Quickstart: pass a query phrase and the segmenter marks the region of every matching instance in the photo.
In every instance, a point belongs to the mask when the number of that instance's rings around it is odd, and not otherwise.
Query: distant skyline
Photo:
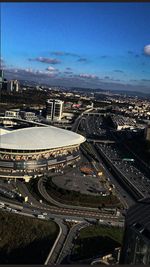
[[[1,3],[1,65],[4,70],[5,78],[13,78],[38,82],[42,84],[69,86],[76,86],[93,88],[140,91],[146,92],[150,92],[150,3],[91,3],[44,3]]]

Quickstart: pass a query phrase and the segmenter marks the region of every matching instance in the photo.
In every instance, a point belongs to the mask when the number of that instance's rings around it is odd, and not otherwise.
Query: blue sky
[[[150,45],[150,3],[1,3],[1,60],[6,76],[14,78],[34,80],[43,83],[56,84],[74,86],[90,86],[95,88],[118,89],[140,90],[149,91],[150,87],[150,52],[149,47],[144,53],[144,47]]]

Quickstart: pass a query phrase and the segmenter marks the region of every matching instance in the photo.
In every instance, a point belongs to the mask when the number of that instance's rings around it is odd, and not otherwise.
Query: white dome
[[[9,133],[7,133],[1,136],[0,144],[0,148],[6,149],[19,150],[43,150],[52,149],[56,148],[69,146],[74,145],[78,145],[84,142],[85,138],[81,135],[74,133],[74,132],[58,128],[51,126],[47,126],[49,127],[33,127],[16,130],[13,131]]]

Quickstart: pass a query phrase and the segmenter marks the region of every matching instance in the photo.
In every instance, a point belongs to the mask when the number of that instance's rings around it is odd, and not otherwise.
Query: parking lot
[[[69,190],[77,191],[81,193],[81,194],[96,195],[108,194],[108,189],[106,189],[103,182],[101,182],[101,177],[97,176],[97,172],[93,169],[93,173],[92,175],[88,175],[81,173],[80,168],[80,166],[74,168],[68,173],[60,177],[58,176],[53,177],[52,180],[58,187]],[[81,160],[82,164],[89,164],[89,163],[85,157],[81,154]]]
[[[96,195],[100,195],[104,194],[105,195],[107,193],[105,188],[102,185],[99,179],[94,177],[88,176],[81,176],[75,175],[74,172],[72,176],[68,175],[61,177],[61,179],[57,176],[52,179],[55,184],[59,187],[69,190],[77,191],[81,193],[81,194]]]

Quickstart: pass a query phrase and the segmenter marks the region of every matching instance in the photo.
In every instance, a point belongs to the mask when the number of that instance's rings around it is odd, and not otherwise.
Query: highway
[[[73,125],[71,129],[72,131],[77,132],[79,125],[83,117],[82,116],[81,114],[80,116],[78,116]]]
[[[122,215],[119,216],[110,214],[109,212],[93,211],[90,210],[90,211],[83,210],[82,207],[79,210],[77,209],[62,208],[48,205],[44,205],[39,202],[38,201],[38,205],[36,205],[25,203],[21,205],[19,202],[6,199],[7,198],[0,197],[0,201],[8,205],[13,208],[17,205],[23,207],[22,212],[26,212],[26,213],[34,215],[41,214],[44,212],[46,212],[49,214],[50,218],[61,217],[59,218],[65,219],[68,217],[76,218],[79,220],[85,218],[89,219],[90,218],[97,219],[101,219],[105,220],[105,219],[112,222],[117,222],[119,219],[122,223],[124,220],[124,219]]]
[[[73,240],[74,242],[74,240],[77,236],[77,235],[81,229],[86,227],[90,225],[89,223],[85,222],[78,222],[78,223],[73,225],[68,233],[68,234],[61,250],[59,254],[59,256],[56,262],[56,264],[62,264],[60,263],[64,264],[67,260],[67,264],[70,259],[71,252],[74,245]]]
[[[106,166],[100,155],[99,151],[96,150],[96,145],[92,145],[93,151],[95,150],[95,157],[96,161],[94,164],[92,156],[88,154],[87,153],[83,148],[83,146],[81,149],[85,156],[90,161],[92,165],[96,170],[101,169],[103,170],[108,180],[110,180],[115,187],[115,190],[116,194],[120,200],[124,207],[126,209],[133,205],[136,202],[134,198],[129,193],[118,181],[115,176],[112,175],[112,174]]]
[[[94,151],[95,149],[95,155],[97,159],[100,166],[104,172],[108,180],[109,179],[113,183],[115,187],[115,191],[117,196],[120,200],[124,206],[126,210],[127,209],[131,206],[135,204],[135,201],[131,196],[120,184],[117,180],[112,174],[106,166],[104,162],[95,148],[94,144],[93,147]]]
[[[129,207],[139,199],[150,195],[149,184],[149,179],[142,174],[135,166],[131,167],[135,169],[130,171],[130,167],[128,163],[118,161],[117,157],[115,160],[116,150],[112,151],[112,159],[110,155],[112,150],[108,150],[107,156],[106,154],[105,150],[112,146],[113,147],[118,141],[113,135],[112,133],[105,123],[105,119],[99,117],[92,116],[88,116],[84,122],[84,129],[86,132],[86,136],[88,136],[87,140],[91,140],[91,136],[95,143],[93,143],[93,147],[95,147],[97,152],[98,157],[98,161],[101,161],[101,164],[105,167],[106,173],[112,173],[109,176],[110,180],[114,183],[120,194],[120,199],[124,199],[124,203],[126,202]],[[99,136],[99,139],[104,139],[104,142],[96,142],[96,141]],[[109,140],[109,143],[106,141]],[[112,139],[112,143],[110,142]]]
[[[120,182],[124,183],[124,184],[128,189],[131,193],[135,199],[138,199],[146,197],[150,195],[150,186],[148,180],[141,172],[137,170],[133,164],[124,162],[121,161],[120,158],[116,161],[111,158],[113,157],[114,159],[114,152],[112,152],[112,157],[111,155],[111,151],[109,150],[105,150],[105,147],[98,145],[97,144],[97,148],[99,152],[103,158],[107,163],[109,167],[113,170],[118,178],[118,180],[120,176]]]
[[[49,254],[44,264],[47,265],[57,263],[60,255],[63,249],[64,245],[64,244],[66,241],[69,231],[68,227],[63,223],[62,222],[60,219],[55,219],[55,222],[58,224],[59,228],[59,233],[57,237]]]

